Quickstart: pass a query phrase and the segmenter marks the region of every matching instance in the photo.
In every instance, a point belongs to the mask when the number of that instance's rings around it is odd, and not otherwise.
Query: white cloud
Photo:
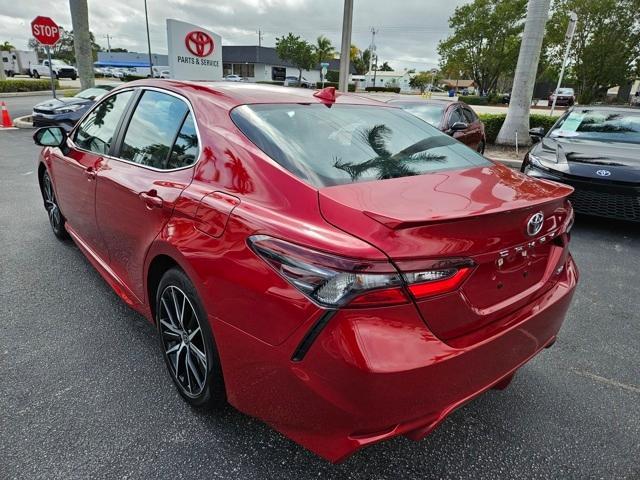
[[[276,37],[291,32],[300,35],[312,43],[318,35],[326,35],[339,49],[342,23],[343,0],[215,0],[148,0],[152,49],[158,53],[166,53],[166,18],[174,18],[202,25],[222,35],[224,44],[257,45],[259,28],[263,33],[263,46],[274,46]],[[462,0],[446,2],[438,0],[355,0],[352,42],[364,49],[369,45],[371,37],[370,29],[373,25],[379,30],[376,39],[380,61],[388,61],[395,69],[408,68],[428,69],[436,65],[438,60],[436,49],[438,41],[446,37],[449,30],[447,21],[456,6],[466,2]],[[89,16],[91,29],[101,45],[106,46],[105,34],[112,36],[111,47],[121,47],[136,51],[146,51],[143,0],[89,0]],[[25,48],[30,35],[30,21],[38,15],[50,16],[65,29],[72,29],[67,0],[0,0],[0,42],[8,40],[19,48]]]

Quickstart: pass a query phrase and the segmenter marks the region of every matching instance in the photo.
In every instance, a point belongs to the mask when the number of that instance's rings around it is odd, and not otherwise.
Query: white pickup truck
[[[75,80],[78,76],[77,69],[61,60],[53,59],[51,62],[54,78],[68,78]],[[38,78],[42,76],[50,76],[49,64],[48,60],[44,60],[41,64],[32,66],[32,71],[33,77]]]

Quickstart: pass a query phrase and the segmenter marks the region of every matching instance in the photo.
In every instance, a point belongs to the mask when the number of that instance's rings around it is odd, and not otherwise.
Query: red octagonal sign
[[[56,23],[49,17],[38,16],[31,22],[32,36],[41,44],[47,46],[55,45],[60,40],[60,29]]]

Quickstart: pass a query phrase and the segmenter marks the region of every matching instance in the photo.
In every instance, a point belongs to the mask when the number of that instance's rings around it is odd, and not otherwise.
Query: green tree
[[[280,59],[291,62],[299,70],[298,83],[300,85],[302,76],[302,70],[309,70],[315,66],[316,62],[313,46],[303,39],[290,32],[286,37],[276,38],[276,53]]]
[[[330,41],[326,36],[321,35],[317,37],[316,43],[313,47],[317,63],[323,63],[335,58],[335,50]],[[325,81],[324,80],[321,73],[321,81]]]
[[[446,72],[456,72],[460,75],[473,79],[482,91],[494,91],[500,75],[512,75],[515,70],[520,44],[520,37],[523,29],[527,0],[475,0],[474,1],[456,8],[453,15],[449,19],[449,25],[453,32],[449,37],[439,43],[438,50],[441,60],[441,69]]]
[[[428,86],[435,82],[435,76],[428,72],[421,72],[411,77],[409,83],[410,87],[415,89],[419,89],[421,93],[424,93],[427,87]]]
[[[368,72],[369,68],[369,64],[371,57],[371,53],[369,49],[362,51],[352,44],[350,52],[350,58],[355,70],[357,75],[364,75]]]
[[[385,60],[382,65],[377,68],[378,71],[393,71],[393,69]]]
[[[1,44],[0,45],[0,51],[9,51],[15,49],[14,45],[12,45],[9,41],[5,41]]]
[[[76,60],[74,48],[74,36],[73,31],[61,30],[61,36],[60,40],[55,46],[51,47],[51,53],[53,58],[61,60],[71,64],[75,64]],[[35,38],[31,38],[28,42],[29,49],[35,50],[39,58],[43,58],[46,56],[45,49]],[[97,60],[97,52],[102,51],[102,47],[96,43],[93,32],[89,32],[89,36],[90,40],[93,60]]]
[[[552,16],[547,27],[547,59],[558,71],[562,60],[565,44],[564,38],[568,23],[569,12],[574,11],[578,17],[577,25],[567,67],[569,77],[574,79],[579,103],[589,103],[606,95],[606,91],[611,87],[626,84],[636,73],[636,66],[640,58],[640,0],[559,0],[554,3]]]

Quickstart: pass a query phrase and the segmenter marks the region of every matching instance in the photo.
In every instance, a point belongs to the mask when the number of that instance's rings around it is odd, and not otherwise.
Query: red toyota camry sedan
[[[332,462],[339,461],[362,447],[400,434],[416,440],[428,434],[451,412],[490,388],[505,388],[518,368],[556,340],[579,275],[568,248],[574,213],[568,199],[572,187],[531,178],[490,161],[429,124],[397,107],[327,89],[316,91],[244,84],[145,80],[126,84],[103,97],[69,133],[55,126],[38,130],[33,137],[43,147],[38,166],[39,182],[53,233],[62,239],[68,234],[122,299],[155,325],[167,368],[180,394],[194,407],[211,407],[226,401]]]

